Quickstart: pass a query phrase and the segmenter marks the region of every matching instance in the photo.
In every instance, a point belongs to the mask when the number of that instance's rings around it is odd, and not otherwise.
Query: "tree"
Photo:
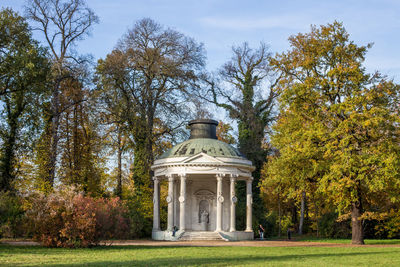
[[[187,95],[191,93],[198,76],[204,65],[204,53],[202,45],[176,31],[165,28],[151,19],[142,19],[135,24],[119,42],[117,48],[113,51],[103,60],[99,60],[97,68],[97,83],[105,105],[113,113],[114,121],[125,124],[131,140],[133,141],[134,159],[132,170],[132,178],[135,184],[135,194],[140,197],[144,206],[148,207],[150,219],[151,203],[152,199],[151,166],[154,160],[155,150],[157,142],[181,126],[188,113],[187,101]],[[113,103],[106,99],[115,99],[118,101]]]
[[[303,231],[306,199],[317,201],[321,198],[317,188],[319,179],[324,173],[323,149],[320,144],[322,136],[317,127],[317,123],[311,124],[304,120],[298,113],[293,111],[293,109],[287,110],[285,106],[281,106],[277,122],[273,127],[271,139],[272,146],[279,152],[269,157],[268,161],[264,165],[261,176],[261,184],[263,197],[270,209],[281,209],[281,203],[276,204],[271,202],[278,201],[282,202],[282,199],[291,204],[292,210],[293,224],[297,217],[297,207],[300,206],[300,221],[298,226],[300,235]],[[319,222],[315,221],[316,225]]]
[[[279,85],[281,116],[275,128],[273,143],[280,151],[281,155],[276,161],[292,160],[294,165],[308,172],[302,175],[288,176],[284,178],[297,181],[294,185],[303,184],[305,179],[316,179],[317,188],[340,212],[351,216],[353,244],[363,244],[363,220],[369,214],[368,209],[373,203],[398,202],[399,183],[399,147],[398,143],[399,133],[399,86],[378,73],[367,74],[362,64],[368,49],[372,45],[360,46],[349,40],[349,35],[341,23],[336,22],[318,28],[312,25],[310,33],[296,35],[289,38],[291,48],[288,52],[277,55],[272,61],[273,67],[284,75]],[[285,136],[286,141],[279,141],[279,136]],[[301,121],[303,122],[303,129],[299,128]]]
[[[80,191],[94,195],[99,195],[103,193],[102,182],[104,176],[102,151],[104,144],[102,137],[98,134],[99,130],[98,124],[96,119],[97,111],[91,100],[89,91],[79,80],[70,78],[64,80],[61,84],[61,107],[64,111],[60,117],[60,164],[59,173],[60,179],[64,184],[73,185]]]
[[[219,121],[216,131],[216,133],[218,140],[222,141],[229,144],[235,144],[236,141],[232,134],[230,133],[233,129],[231,125],[222,121]]]
[[[273,108],[276,95],[273,89],[278,79],[274,80],[274,75],[269,66],[270,53],[269,53],[266,45],[262,42],[259,48],[254,50],[249,47],[247,43],[242,44],[244,45],[232,48],[233,54],[232,58],[223,66],[219,72],[219,77],[223,82],[209,81],[209,90],[207,95],[207,99],[219,107],[223,108],[229,113],[229,117],[238,122],[238,143],[239,149],[248,159],[252,161],[257,170],[254,173],[253,190],[255,198],[255,216],[258,220],[262,219],[263,213],[262,203],[259,197],[259,190],[258,186],[260,175],[260,171],[268,153],[262,146],[265,141],[266,131],[274,119],[274,112]],[[238,185],[238,195],[244,197],[245,187]],[[239,203],[239,218],[245,218],[245,216],[240,216],[240,211],[244,211],[244,203]],[[238,227],[244,226],[244,221],[238,221]],[[268,84],[267,79],[273,80]]]
[[[77,41],[82,40],[89,32],[92,25],[98,22],[98,18],[91,9],[87,7],[84,0],[31,0],[26,8],[27,17],[37,24],[34,30],[38,30],[42,32],[47,42],[52,58],[52,75],[51,98],[49,109],[49,119],[50,125],[46,126],[46,130],[50,136],[47,137],[50,147],[48,157],[43,158],[48,160],[46,168],[46,172],[45,179],[49,187],[53,186],[56,170],[59,142],[59,135],[60,117],[62,112],[60,100],[61,94],[61,85],[62,81],[74,75],[72,70],[75,64],[83,61],[76,57],[73,48]]]
[[[0,190],[8,191],[15,189],[12,184],[17,174],[17,151],[24,147],[24,142],[29,143],[29,138],[34,137],[34,131],[37,121],[37,114],[35,114],[37,103],[41,96],[45,93],[46,85],[46,77],[49,70],[49,66],[45,50],[39,46],[37,42],[33,40],[27,24],[24,19],[16,13],[9,9],[4,9],[0,11],[0,118],[0,143],[1,147],[0,158]]]

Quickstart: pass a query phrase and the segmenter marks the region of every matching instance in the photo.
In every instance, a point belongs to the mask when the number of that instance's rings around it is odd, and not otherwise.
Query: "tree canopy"
[[[349,40],[349,35],[341,23],[335,22],[324,26],[311,28],[310,33],[296,35],[289,38],[291,46],[289,51],[275,56],[271,62],[273,67],[282,73],[282,78],[277,89],[279,90],[280,115],[272,137],[272,143],[279,151],[279,156],[274,158],[266,168],[264,184],[284,182],[293,196],[304,190],[313,190],[323,194],[336,208],[341,213],[351,214],[352,232],[352,243],[357,244],[363,243],[362,221],[371,210],[382,211],[374,209],[376,200],[384,198],[388,201],[397,201],[394,196],[399,193],[399,127],[399,86],[378,73],[367,74],[362,64],[368,49],[372,45],[360,46]]]
[[[0,10],[0,121],[0,190],[14,190],[13,183],[17,174],[19,157],[16,155],[28,146],[37,129],[38,104],[46,90],[46,82],[49,69],[49,64],[46,55],[46,51],[31,37],[31,33],[25,19],[9,9]]]

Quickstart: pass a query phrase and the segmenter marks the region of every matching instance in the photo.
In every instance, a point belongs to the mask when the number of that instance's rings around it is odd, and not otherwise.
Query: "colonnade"
[[[167,231],[172,231],[174,226],[174,202],[176,201],[174,198],[174,181],[179,178],[180,181],[180,187],[179,206],[180,210],[179,217],[179,222],[180,230],[185,231],[186,222],[185,221],[186,204],[187,200],[186,191],[187,176],[184,174],[179,174],[177,178],[172,175],[167,176],[168,182],[168,195],[166,199],[168,206],[168,210]],[[215,232],[223,231],[222,230],[223,203],[225,202],[223,195],[223,182],[224,174],[216,174],[217,187],[216,202],[217,200],[216,227]],[[230,225],[229,232],[236,232],[236,227],[235,223],[236,219],[236,204],[238,200],[235,191],[235,184],[238,180],[238,175],[232,174],[230,176],[230,201],[229,199],[230,207]],[[153,231],[160,231],[160,177],[153,177],[154,183],[154,196],[153,201],[154,205],[153,214]],[[253,178],[250,177],[246,179],[246,231],[252,231],[252,182]]]

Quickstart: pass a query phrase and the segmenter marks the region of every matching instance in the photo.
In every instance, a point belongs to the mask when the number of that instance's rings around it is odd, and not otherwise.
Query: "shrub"
[[[322,215],[318,223],[319,227],[319,232],[321,237],[334,238],[350,238],[351,236],[351,226],[350,221],[349,219],[343,220],[338,221],[338,214],[334,212],[329,212]]]
[[[153,214],[148,210],[152,211],[152,207],[148,207],[149,201],[143,201],[142,197],[135,195],[129,197],[127,201],[128,213],[127,215],[131,223],[130,226],[130,237],[134,238],[138,238],[147,237],[151,236]]]
[[[0,192],[0,238],[3,237],[14,238],[20,235],[22,230],[20,226],[21,226],[22,219],[24,214],[24,210],[22,206],[22,203],[20,198],[8,192]]]
[[[121,238],[128,229],[128,224],[125,218],[126,209],[122,201],[117,198],[105,199],[100,198],[98,199],[69,192],[65,194],[55,193],[48,196],[40,195],[33,200],[31,209],[27,211],[27,217],[31,225],[34,239],[49,247],[87,247],[97,245],[101,239]]]
[[[381,238],[400,238],[400,211],[397,209],[391,209],[390,211],[385,213],[381,213],[374,227],[376,237]]]

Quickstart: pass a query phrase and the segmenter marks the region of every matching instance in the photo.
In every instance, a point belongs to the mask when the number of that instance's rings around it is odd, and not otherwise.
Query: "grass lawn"
[[[243,266],[294,266],[370,266],[374,265],[383,266],[400,266],[400,248],[396,247],[156,247],[128,246],[98,247],[90,249],[52,249],[34,246],[18,246],[0,245],[0,266],[123,266],[224,266],[238,265]]]
[[[297,240],[295,241],[314,242],[334,243],[337,244],[351,244],[351,239],[329,239],[325,238],[309,237],[299,237],[295,239]],[[400,245],[400,239],[365,239],[364,242],[369,245]]]

